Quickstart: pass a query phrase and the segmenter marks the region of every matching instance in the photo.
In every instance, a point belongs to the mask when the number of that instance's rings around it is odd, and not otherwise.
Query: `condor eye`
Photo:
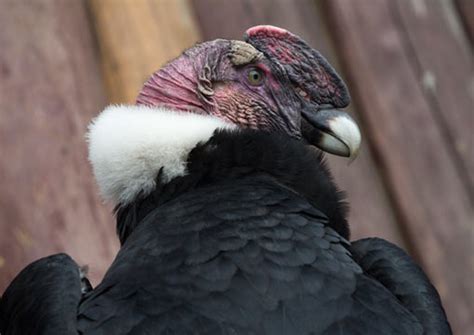
[[[250,84],[254,86],[260,85],[263,81],[264,77],[264,74],[260,69],[254,68],[247,72],[247,79]]]

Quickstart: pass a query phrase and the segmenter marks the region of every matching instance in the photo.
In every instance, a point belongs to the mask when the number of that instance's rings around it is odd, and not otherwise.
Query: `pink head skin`
[[[281,131],[297,138],[301,137],[299,103],[298,98],[292,93],[285,89],[289,84],[288,78],[281,69],[273,69],[271,62],[258,51],[250,46],[249,53],[255,53],[247,59],[258,58],[251,61],[235,59],[238,48],[245,47],[245,43],[237,41],[217,40],[203,43],[187,50],[180,56],[155,73],[145,84],[137,99],[138,104],[167,106],[181,111],[213,115],[240,126],[269,131]]]
[[[328,112],[328,110],[344,107],[349,103],[349,96],[345,85],[325,59],[315,50],[310,47],[299,37],[283,29],[270,26],[259,26],[248,29],[245,35],[246,42],[219,39],[194,46],[153,74],[143,87],[137,99],[137,104],[156,106],[163,106],[182,111],[213,115],[240,126],[274,132],[282,132],[298,139],[302,138],[326,151],[347,156],[352,155],[350,148],[341,152],[323,146],[322,135],[329,134],[342,142],[339,135],[329,131],[336,117],[340,119],[342,112]],[[317,113],[324,108],[326,113]],[[350,147],[344,143],[342,147]]]

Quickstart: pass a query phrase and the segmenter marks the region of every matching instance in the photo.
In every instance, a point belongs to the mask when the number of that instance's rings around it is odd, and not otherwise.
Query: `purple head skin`
[[[294,138],[303,140],[325,151],[353,158],[357,153],[360,143],[360,134],[354,121],[344,113],[335,109],[347,106],[350,100],[346,86],[329,64],[318,52],[310,47],[299,37],[285,30],[270,26],[258,26],[248,29],[245,35],[246,42],[220,39],[200,44],[189,49],[158,71],[146,82],[137,99],[137,104],[168,107],[182,111],[213,115],[240,126],[274,132],[283,132]]]

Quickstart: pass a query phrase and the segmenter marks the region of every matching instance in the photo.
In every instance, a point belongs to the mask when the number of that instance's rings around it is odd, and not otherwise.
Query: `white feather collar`
[[[166,182],[177,176],[182,176],[186,174],[186,163],[189,152],[199,143],[208,141],[216,129],[221,128],[234,129],[236,126],[215,117],[195,114],[167,109],[142,106],[113,105],[108,107],[96,118],[90,123],[87,137],[89,144],[89,158],[102,195],[108,201],[123,205],[130,203],[141,192],[147,194],[155,188],[155,180],[160,169],[163,168],[163,177]]]

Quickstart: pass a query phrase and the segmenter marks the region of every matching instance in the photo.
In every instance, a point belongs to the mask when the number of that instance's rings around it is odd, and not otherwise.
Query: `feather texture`
[[[161,168],[163,172],[162,179],[168,181],[177,176],[182,176],[186,174],[186,161],[189,153],[198,143],[207,141],[212,135],[216,129],[230,129],[236,127],[215,117],[177,111],[168,109],[143,106],[135,106],[117,105],[108,107],[90,124],[87,136],[89,143],[89,158],[103,197],[114,204],[128,204],[140,194],[146,195],[156,187],[155,180]]]

